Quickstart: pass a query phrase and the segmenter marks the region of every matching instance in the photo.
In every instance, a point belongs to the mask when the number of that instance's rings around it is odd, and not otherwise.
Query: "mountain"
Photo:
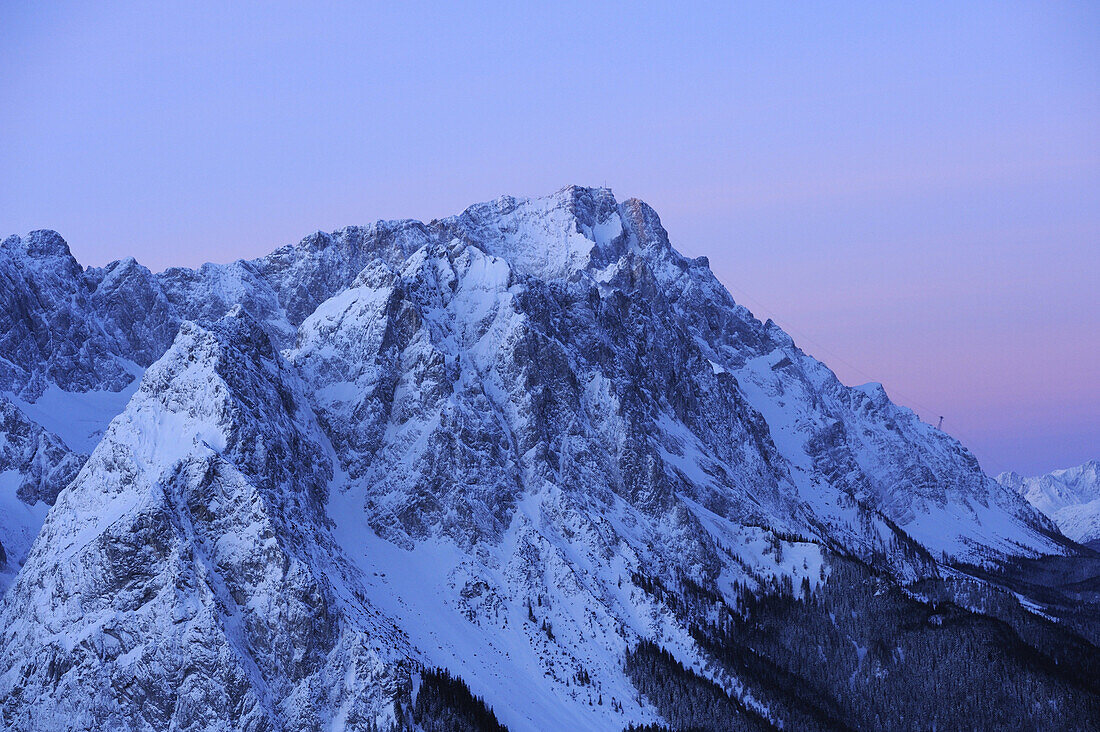
[[[1063,534],[1077,542],[1084,544],[1100,540],[1100,462],[1094,460],[1077,467],[1054,471],[1040,476],[1025,478],[1013,472],[1006,472],[999,475],[996,480],[1007,488],[1020,494],[1033,506],[1055,522]]]
[[[3,524],[25,527],[11,543],[2,616],[0,719],[16,728],[363,729],[563,728],[622,729],[629,723],[699,726],[683,709],[721,708],[732,728],[870,726],[899,710],[947,726],[1007,708],[1023,726],[1045,725],[1053,708],[1094,710],[1088,621],[1064,629],[1023,610],[989,572],[1015,559],[1074,561],[1079,549],[1017,493],[988,478],[964,446],[891,402],[880,385],[846,386],[774,324],[759,322],[721,287],[704,258],[688,259],[674,251],[655,211],[636,198],[619,203],[608,190],[570,187],[542,199],[500,198],[430,224],[399,220],[315,235],[255,260],[152,273],[131,259],[82,271],[58,235],[43,231],[3,241],[4,445]],[[970,641],[994,650],[982,670],[941,655]],[[782,646],[798,626],[821,655],[790,657]],[[924,683],[989,690],[957,699]],[[1053,618],[1065,610],[1053,596],[1031,604]],[[799,686],[816,690],[811,702],[791,695]],[[1009,631],[1021,647],[993,641]],[[1018,701],[1057,698],[1055,707]]]

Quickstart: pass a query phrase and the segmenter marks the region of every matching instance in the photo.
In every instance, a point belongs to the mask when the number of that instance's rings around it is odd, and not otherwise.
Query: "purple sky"
[[[594,8],[590,4],[466,3],[450,9],[408,4],[352,4],[111,3],[6,3],[0,14],[0,235],[46,227],[60,230],[84,265],[132,254],[153,269],[255,256],[316,230],[402,217],[437,218],[501,194],[539,195],[572,183],[611,186],[621,198],[637,195],[657,208],[678,250],[705,255],[735,296],[761,317],[772,317],[848,383],[881,380],[892,397],[961,438],[991,471],[1040,472],[1100,456],[1100,4],[1072,3],[829,4],[700,4],[698,10],[648,10],[638,1]]]

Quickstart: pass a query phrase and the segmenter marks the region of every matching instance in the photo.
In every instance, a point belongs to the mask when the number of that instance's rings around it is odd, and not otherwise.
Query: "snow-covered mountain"
[[[1006,472],[999,475],[996,480],[1009,489],[1018,492],[1033,506],[1054,521],[1064,535],[1080,543],[1088,543],[1100,540],[1100,462],[1093,460],[1076,467],[1053,471],[1043,475],[1025,478],[1014,472]]]
[[[721,287],[704,258],[686,259],[673,249],[656,213],[640,200],[617,201],[607,189],[568,188],[543,199],[500,198],[439,222],[385,222],[312,236],[257,260],[153,273],[132,260],[82,270],[52,231],[8,238],[0,247],[0,387],[5,391],[0,449],[0,520],[9,571],[2,609],[0,720],[20,728],[180,728],[312,729],[401,724],[424,667],[455,670],[511,729],[622,729],[627,722],[661,722],[662,714],[622,669],[626,650],[649,638],[764,717],[772,715],[735,674],[715,666],[692,630],[718,607],[736,607],[740,593],[787,585],[814,591],[830,574],[829,556],[866,562],[895,583],[939,577],[944,563],[1063,553],[1056,526],[1012,491],[986,476],[964,446],[891,402],[880,385],[846,386],[774,324],[759,322]]]
[[[171,348],[146,373],[124,412],[116,418],[74,481],[61,493],[3,606],[4,647],[0,690],[6,723],[18,729],[105,728],[211,729],[231,718],[241,729],[314,728],[321,717],[375,719],[387,699],[386,683],[394,673],[406,673],[407,641],[357,592],[353,568],[337,549],[327,529],[326,501],[333,472],[332,457],[293,372],[278,356],[266,334],[238,308],[207,328],[185,321]]]

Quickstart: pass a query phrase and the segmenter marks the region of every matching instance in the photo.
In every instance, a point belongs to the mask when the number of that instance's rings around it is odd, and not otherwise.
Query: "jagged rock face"
[[[182,319],[213,321],[239,303],[259,321],[280,346],[293,340],[294,330],[321,302],[349,285],[366,263],[380,256],[399,262],[427,240],[426,227],[418,222],[382,222],[371,227],[351,227],[332,234],[318,233],[260,259],[223,265],[207,264],[197,270],[173,268],[156,275],[130,258],[83,271],[60,235],[52,231],[34,231],[24,237],[12,236],[0,242],[0,353],[0,388],[34,402],[50,384],[71,392],[122,389],[134,379],[133,365],[147,367],[167,350]]]
[[[0,507],[0,587],[6,588],[21,564],[41,526],[48,505],[53,503],[59,490],[75,476],[88,456],[72,452],[60,439],[31,420],[7,397],[0,395]]]
[[[427,226],[417,221],[382,222],[366,227],[348,227],[333,233],[318,232],[305,238],[297,245],[285,246],[255,262],[265,279],[274,289],[290,323],[296,328],[324,301],[348,287],[364,268],[377,258],[391,266],[397,266],[432,238]]]
[[[158,283],[173,308],[182,318],[207,322],[218,318],[235,305],[242,306],[261,323],[268,334],[278,343],[284,342],[292,330],[276,294],[263,278],[254,262],[239,261],[229,264],[207,264],[196,270],[173,268],[157,275]]]
[[[618,499],[656,516],[671,513],[686,522],[676,532],[701,538],[678,548],[699,560],[692,573],[717,573],[720,565],[696,520],[678,503],[680,493],[729,518],[761,523],[778,511],[783,518],[793,510],[793,488],[758,417],[741,399],[731,375],[714,373],[653,286],[648,299],[628,297],[622,290],[589,277],[550,282],[515,271],[505,259],[456,239],[422,248],[397,273],[380,260],[364,270],[354,287],[323,304],[300,328],[297,347],[289,355],[312,388],[320,413],[354,486],[364,486],[366,506],[376,531],[407,546],[439,531],[461,542],[500,539],[520,495],[555,487],[577,505],[607,511]],[[639,257],[625,276],[635,290],[654,277]],[[683,469],[713,474],[705,483],[683,475]],[[678,469],[665,455],[700,464]],[[626,236],[619,225],[614,246],[626,247]],[[604,216],[618,216],[613,206],[601,209]]]
[[[90,300],[94,311],[102,316],[103,328],[117,346],[120,353],[141,366],[148,366],[161,356],[174,339],[180,320],[179,315],[169,301],[155,275],[131,258],[109,264],[102,268],[88,269],[86,279],[93,288]],[[226,313],[227,307],[218,315]]]
[[[283,347],[293,342],[295,329],[325,300],[348,287],[366,265],[377,258],[393,263],[401,262],[429,239],[427,228],[419,222],[379,222],[371,227],[349,227],[333,233],[318,232],[307,237],[297,244],[283,247],[262,258],[225,264],[207,264],[196,270],[173,268],[157,275],[158,282],[180,317],[196,320],[215,320],[236,304],[241,305],[260,322],[278,346]]]
[[[82,271],[63,240],[55,232],[35,231],[22,238],[14,235],[0,242],[0,351],[5,355],[0,361],[0,388],[35,398],[51,383],[76,391],[94,388],[121,388],[133,378],[116,359],[110,340],[97,328],[89,298],[89,290]]]
[[[1093,460],[1078,466],[1038,476],[1025,478],[1014,472],[1001,473],[996,479],[1000,484],[1024,497],[1029,503],[1053,521],[1064,535],[1080,543],[1089,543],[1100,541],[1100,461]]]
[[[16,497],[28,504],[42,502],[53,505],[59,490],[71,481],[85,461],[88,456],[70,451],[59,438],[30,420],[9,400],[0,395],[0,473],[10,471],[17,472],[20,478]]]
[[[129,260],[81,273],[61,241],[45,234],[5,242],[3,253],[16,264],[0,295],[20,307],[4,334],[20,356],[2,374],[2,389],[34,402],[47,386],[70,393],[115,388],[139,366],[149,365],[135,394],[65,490],[71,451],[16,420],[4,428],[21,457],[35,444],[47,477],[27,479],[57,501],[1,609],[0,714],[15,727],[209,728],[302,729],[392,721],[392,700],[410,691],[409,667],[419,663],[451,667],[490,700],[513,730],[569,726],[610,729],[657,718],[622,673],[622,653],[636,639],[653,636],[687,662],[702,659],[688,631],[686,587],[733,601],[739,586],[758,587],[782,577],[817,585],[827,549],[863,557],[899,581],[932,574],[944,553],[975,561],[999,554],[1059,552],[1052,525],[1015,494],[985,477],[966,448],[890,402],[881,386],[846,387],[772,323],[761,323],[733,301],[702,260],[675,253],[656,213],[639,200],[616,201],[608,190],[568,188],[542,200],[498,199],[439,222],[388,222],[313,236],[257,260],[153,274]],[[79,337],[97,345],[80,358],[47,358],[42,343]],[[60,276],[29,285],[47,255],[66,265]]]
[[[97,728],[212,729],[229,721],[237,729],[315,729],[342,703],[360,716],[381,710],[380,682],[397,667],[363,650],[363,632],[387,630],[372,609],[346,591],[344,562],[326,538],[325,502],[331,473],[330,459],[295,378],[258,325],[243,315],[230,315],[208,329],[185,322],[171,350],[147,372],[125,412],[116,419],[74,483],[62,492],[4,605],[4,675],[0,677],[0,710],[7,725],[22,729]],[[401,649],[393,629],[383,638],[391,651]]]
[[[147,367],[165,351],[175,334],[179,320],[150,271],[130,259],[84,271],[72,256],[65,241],[53,231],[35,231],[22,238],[14,235],[0,243],[0,353],[0,388],[33,403],[51,385],[73,393],[94,390],[120,391],[134,380],[135,366]]]

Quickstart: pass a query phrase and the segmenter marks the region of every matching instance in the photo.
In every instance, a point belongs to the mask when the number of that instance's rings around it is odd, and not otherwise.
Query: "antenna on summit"
[[[944,417],[940,415],[937,427],[937,429],[938,429],[942,430],[942,426]]]

